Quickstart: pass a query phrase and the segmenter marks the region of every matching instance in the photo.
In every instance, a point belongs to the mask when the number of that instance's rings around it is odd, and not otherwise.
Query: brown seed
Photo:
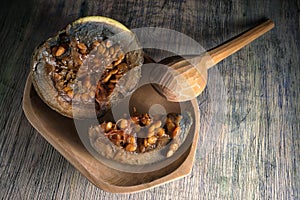
[[[72,71],[69,71],[66,76],[66,80],[70,80],[72,77],[72,73],[73,75]]]
[[[110,131],[113,125],[112,122],[108,122],[107,124],[106,122],[105,132],[106,132]]]
[[[154,132],[155,128],[155,126],[153,125],[151,125],[148,130],[148,132]]]
[[[170,136],[171,138],[175,138],[180,132],[180,127],[179,126],[175,128],[172,132]]]
[[[114,62],[118,60],[117,55],[117,53],[115,51],[114,54],[111,55],[112,61]]]
[[[118,71],[118,69],[113,69],[115,70],[111,70],[110,73],[111,75],[112,73],[112,75],[117,73]]]
[[[171,150],[170,149],[167,153],[166,157],[171,157],[174,153],[175,152]]]
[[[59,81],[62,77],[60,74],[56,73],[54,73],[53,76],[54,80]]]
[[[68,69],[68,67],[63,64],[58,62],[60,65],[59,67],[62,69]]]
[[[108,82],[109,78],[110,80],[111,74],[109,73],[102,79],[102,83],[104,83]]]
[[[165,130],[163,128],[159,128],[157,134],[159,137],[163,136],[165,134]]]
[[[105,51],[105,47],[103,45],[99,45],[97,51],[99,54],[103,54]]]
[[[66,49],[62,46],[59,46],[55,54],[56,57],[60,56],[65,53]]]
[[[63,90],[66,92],[71,91],[69,90],[73,90],[68,86],[66,86]]]
[[[51,50],[52,55],[55,56],[56,53],[58,48],[57,46],[54,46]]]
[[[83,63],[83,61],[78,57],[74,57],[74,60],[75,66],[81,66]]]
[[[160,127],[162,123],[160,122],[162,121],[156,121],[153,125],[155,128],[156,129]]]
[[[144,146],[147,148],[149,145],[148,141],[145,137],[144,142]]]
[[[118,59],[123,60],[125,56],[123,52],[124,51],[120,51],[118,54]]]
[[[115,51],[114,47],[110,47],[109,50],[110,55],[113,55]]]
[[[112,45],[113,44],[111,40],[107,39],[106,42],[106,48],[110,48]]]
[[[122,137],[118,134],[117,134],[115,139],[116,141],[116,143],[115,143],[117,146],[121,146],[121,141],[122,143],[121,138]]]
[[[74,63],[73,60],[69,60],[67,64],[68,68],[72,69],[74,67]]]
[[[172,132],[175,128],[175,124],[171,121],[167,120],[166,124],[167,128],[168,133],[169,132]]]
[[[63,76],[65,76],[67,74],[67,70],[65,69],[64,69],[59,73]]]
[[[113,69],[114,66],[111,64],[107,66],[106,69]]]
[[[128,121],[125,119],[121,119],[119,123],[119,127],[122,129],[125,129],[128,125]]]
[[[96,40],[93,42],[93,48],[98,47],[100,44],[100,42]]]
[[[150,116],[147,114],[145,114],[145,116],[144,114],[140,120],[142,124],[146,126],[150,125],[151,121]]]
[[[108,57],[109,55],[109,50],[107,48],[103,54],[104,57]],[[109,62],[108,60],[107,63]]]
[[[148,130],[147,138],[148,137],[152,137],[154,135],[154,131],[150,131]]]
[[[68,92],[67,90],[67,95],[71,98],[73,98],[73,94],[74,96],[73,91],[74,90],[69,90]]]
[[[147,139],[147,142],[151,145],[155,144],[157,140],[157,138],[155,136],[151,136],[151,137]]]
[[[123,63],[122,63],[117,66],[117,67],[119,71],[117,72],[120,74],[122,74],[128,70],[127,64]]]
[[[61,59],[61,61],[63,64],[63,65],[67,66],[67,58],[65,57]],[[67,67],[66,66],[66,68],[67,68]]]
[[[127,143],[134,144],[136,143],[136,141],[135,137],[131,136],[129,136],[127,140],[129,142]]]
[[[111,79],[110,82],[111,83],[115,84],[116,83],[119,81],[116,79]]]
[[[130,152],[134,152],[137,148],[134,144],[128,144],[125,149],[125,150]]]
[[[115,66],[119,65],[122,61],[124,59],[120,59],[116,61],[115,61],[113,65]]]
[[[158,145],[161,146],[166,146],[170,141],[171,140],[169,136],[167,135],[163,135],[165,136],[159,137],[158,141]]]
[[[178,148],[180,146],[176,143],[172,143],[169,148],[171,150],[175,152]]]
[[[56,85],[56,86],[58,89],[62,89],[64,86],[64,80],[59,81]]]
[[[85,44],[84,43],[81,43],[77,44],[77,47],[81,50],[87,50],[87,48]]]

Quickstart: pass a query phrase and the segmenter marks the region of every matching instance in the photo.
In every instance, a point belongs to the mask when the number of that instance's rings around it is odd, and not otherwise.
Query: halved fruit
[[[143,62],[143,53],[135,36],[130,30],[120,23],[112,19],[99,16],[91,16],[78,19],[57,34],[56,36],[49,39],[35,49],[32,59],[33,84],[38,94],[45,103],[54,110],[65,116],[72,118],[89,118],[95,116],[95,111],[98,116],[102,116],[110,109],[111,105],[118,102],[122,98],[130,93],[138,83],[140,76],[140,67]],[[121,79],[126,73],[130,79]],[[123,87],[115,87],[120,83]]]

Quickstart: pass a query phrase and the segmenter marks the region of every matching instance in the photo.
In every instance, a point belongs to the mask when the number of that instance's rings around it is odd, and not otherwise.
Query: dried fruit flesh
[[[97,152],[108,158],[117,159],[118,155],[119,155],[118,161],[126,163],[143,162],[142,160],[147,158],[155,160],[154,156],[161,155],[164,157],[171,157],[177,150],[184,141],[189,132],[193,122],[190,114],[186,113],[182,114],[178,113],[170,113],[165,116],[151,116],[147,113],[142,113],[134,112],[131,117],[119,119],[117,122],[107,121],[95,126],[92,126],[89,131],[90,143]],[[140,154],[143,157],[139,157]]]

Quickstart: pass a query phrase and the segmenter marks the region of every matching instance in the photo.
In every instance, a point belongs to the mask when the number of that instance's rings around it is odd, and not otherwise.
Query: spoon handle
[[[249,30],[230,40],[208,51],[208,53],[213,61],[212,65],[207,66],[208,69],[215,65],[224,59],[228,57],[242,48],[262,35],[270,30],[274,27],[274,22],[270,20],[265,21],[259,25]]]

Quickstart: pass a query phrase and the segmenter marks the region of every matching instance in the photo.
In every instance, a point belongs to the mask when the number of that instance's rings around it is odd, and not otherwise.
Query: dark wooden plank
[[[254,3],[250,1],[175,1],[167,0],[162,2],[140,1],[64,1],[60,0],[42,1],[31,0],[26,2],[8,1],[1,7],[0,28],[1,51],[0,56],[0,107],[1,111],[0,120],[0,199],[141,199],[299,199],[300,177],[300,159],[299,90],[300,80],[299,53],[300,46],[299,29],[300,5],[299,1],[261,1]],[[89,15],[102,15],[114,18],[131,28],[150,26],[157,26],[179,31],[191,37],[208,49],[217,45],[251,27],[267,16],[274,21],[277,27],[267,34],[219,64],[208,73],[211,83],[217,82],[218,75],[222,76],[225,92],[222,97],[227,97],[225,118],[221,119],[222,125],[218,131],[217,138],[207,138],[199,148],[194,168],[190,176],[137,194],[119,195],[107,193],[93,186],[35,131],[26,120],[21,108],[22,92],[29,69],[30,57],[34,47],[75,19]],[[208,130],[210,124],[208,118],[214,114],[208,95],[218,91],[218,88],[214,88],[212,83],[198,99],[202,114],[201,120],[204,130]]]

